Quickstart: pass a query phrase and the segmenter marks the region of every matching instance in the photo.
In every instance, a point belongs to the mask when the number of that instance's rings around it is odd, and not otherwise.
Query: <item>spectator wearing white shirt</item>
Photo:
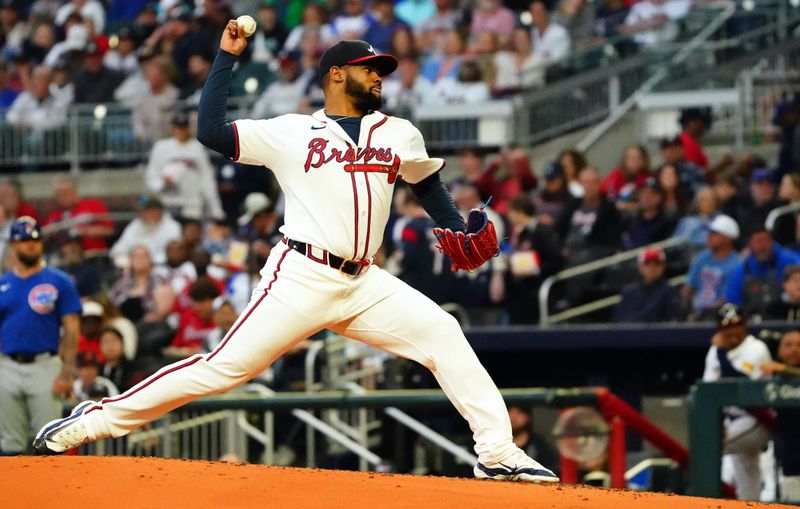
[[[337,37],[341,39],[362,39],[373,21],[372,17],[366,12],[364,0],[344,0],[343,7],[343,14],[336,16],[332,23]]]
[[[60,127],[66,124],[69,105],[69,99],[65,100],[65,96],[51,94],[50,87],[52,80],[52,73],[50,69],[41,65],[34,69],[31,77],[29,89],[18,96],[12,104],[6,116],[6,120],[16,128],[29,130],[35,132],[42,132],[49,129]]]
[[[633,34],[634,41],[641,46],[652,47],[675,40],[680,32],[676,21],[686,16],[691,6],[691,0],[642,0],[631,7],[621,30],[626,33]]]
[[[546,4],[543,0],[534,0],[530,5],[529,9],[532,19],[532,36],[534,53],[547,63],[552,63],[563,59],[568,56],[570,51],[571,41],[568,31],[563,27],[551,21],[548,8]]]
[[[173,137],[157,141],[151,150],[145,177],[147,187],[157,194],[166,207],[184,219],[200,220],[209,218],[222,219],[224,215],[216,186],[215,173],[206,150],[190,133],[188,116],[184,113],[176,113],[172,119]]]
[[[310,31],[318,32],[321,45],[326,44],[335,38],[335,31],[332,25],[327,22],[327,12],[323,6],[315,2],[309,2],[303,7],[302,24],[295,27],[291,30],[283,46],[283,53],[287,54],[299,49],[305,32]]]
[[[303,71],[298,61],[289,57],[281,57],[280,61],[279,80],[272,83],[266,88],[253,105],[250,118],[257,119],[263,119],[290,113],[294,113],[298,111],[300,103],[303,98],[309,81],[313,76],[313,71],[309,69]]]
[[[384,81],[382,85],[382,93],[384,100],[384,109],[396,113],[407,112],[428,100],[432,95],[433,85],[429,80],[419,74],[419,66],[417,60],[410,58],[403,58],[399,62],[397,71]]]
[[[104,33],[105,23],[105,12],[102,4],[96,0],[72,0],[61,6],[56,13],[54,23],[59,26],[63,25],[71,14],[75,12],[85,19],[91,20],[94,26],[95,33],[100,34]]]
[[[103,62],[107,68],[121,72],[126,76],[130,76],[139,70],[139,62],[136,53],[136,46],[129,28],[121,28],[117,34],[117,43],[116,47],[109,49],[105,54]]]
[[[494,56],[495,77],[494,82],[495,91],[507,91],[511,92],[518,91],[524,87],[540,87],[544,85],[544,68],[545,62],[542,56],[533,52],[531,33],[527,28],[519,28],[514,31],[511,40],[511,50],[498,51]]]
[[[133,130],[137,139],[144,141],[150,141],[164,137],[166,112],[172,107],[179,97],[179,91],[171,82],[171,77],[175,71],[172,61],[164,55],[159,55],[145,62],[142,66],[148,86],[145,92],[137,98],[134,106],[132,118]],[[125,86],[124,82],[119,86]]]
[[[141,245],[145,246],[149,251],[154,264],[161,265],[167,261],[166,252],[167,246],[170,242],[181,239],[181,226],[169,213],[165,212],[163,203],[156,197],[148,196],[141,199],[140,209],[136,217],[124,229],[119,239],[112,247],[110,251],[110,256],[117,266],[124,269],[129,265],[128,255],[134,246]]]
[[[448,77],[437,82],[433,89],[433,94],[429,100],[433,103],[462,104],[472,104],[487,101],[491,98],[489,86],[483,81],[482,73],[478,63],[472,60],[463,61],[459,69],[457,78]]]

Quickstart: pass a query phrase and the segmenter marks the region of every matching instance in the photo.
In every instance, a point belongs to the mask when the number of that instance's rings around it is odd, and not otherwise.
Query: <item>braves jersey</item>
[[[421,133],[408,121],[376,112],[364,116],[361,121],[360,140],[352,140],[337,122],[328,118],[321,109],[312,115],[289,114],[266,120],[237,120],[233,124],[237,139],[236,160],[243,163],[265,166],[273,171],[286,196],[285,225],[279,230],[287,237],[325,249],[340,257],[361,260],[369,260],[380,246],[391,208],[394,183],[399,176],[409,183],[417,183],[441,169],[444,163],[442,159],[428,157]]]
[[[61,321],[64,316],[82,311],[79,295],[69,276],[59,270],[46,267],[39,272],[25,279],[20,278],[10,271],[0,277],[0,349],[5,355],[18,353],[37,354],[49,351],[56,353],[59,349]]]

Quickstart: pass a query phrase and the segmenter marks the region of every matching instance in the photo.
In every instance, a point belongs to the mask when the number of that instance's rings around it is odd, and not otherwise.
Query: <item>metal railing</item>
[[[572,308],[554,315],[549,314],[549,299],[552,288],[556,283],[611,267],[636,258],[645,249],[657,248],[662,250],[686,246],[688,242],[683,238],[671,238],[660,242],[616,254],[563,270],[549,277],[541,284],[538,294],[539,318],[539,326],[545,327],[591,312],[611,306],[619,302],[619,296],[611,296]],[[671,285],[683,284],[683,275],[670,280]]]

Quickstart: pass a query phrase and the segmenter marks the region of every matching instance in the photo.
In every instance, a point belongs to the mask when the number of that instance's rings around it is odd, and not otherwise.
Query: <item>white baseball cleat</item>
[[[480,462],[473,468],[474,476],[479,479],[487,479],[513,481],[536,482],[558,482],[560,479],[556,474],[528,456],[521,450],[503,462],[482,464]]]
[[[68,417],[54,420],[47,423],[37,434],[33,442],[34,451],[38,454],[48,455],[61,454],[68,450],[92,441],[88,434],[85,425],[80,418],[85,410],[94,404],[94,401],[85,401],[75,407]]]

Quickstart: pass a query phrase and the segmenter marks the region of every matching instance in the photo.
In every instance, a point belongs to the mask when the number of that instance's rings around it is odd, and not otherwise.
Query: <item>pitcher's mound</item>
[[[108,507],[189,509],[204,508],[376,508],[380,509],[401,508],[423,509],[434,508],[544,508],[639,509],[721,509],[753,507],[760,504],[561,485],[537,485],[476,480],[257,466],[197,461],[144,458],[63,456],[59,457],[0,457],[0,490],[4,508],[61,508],[99,509]]]

